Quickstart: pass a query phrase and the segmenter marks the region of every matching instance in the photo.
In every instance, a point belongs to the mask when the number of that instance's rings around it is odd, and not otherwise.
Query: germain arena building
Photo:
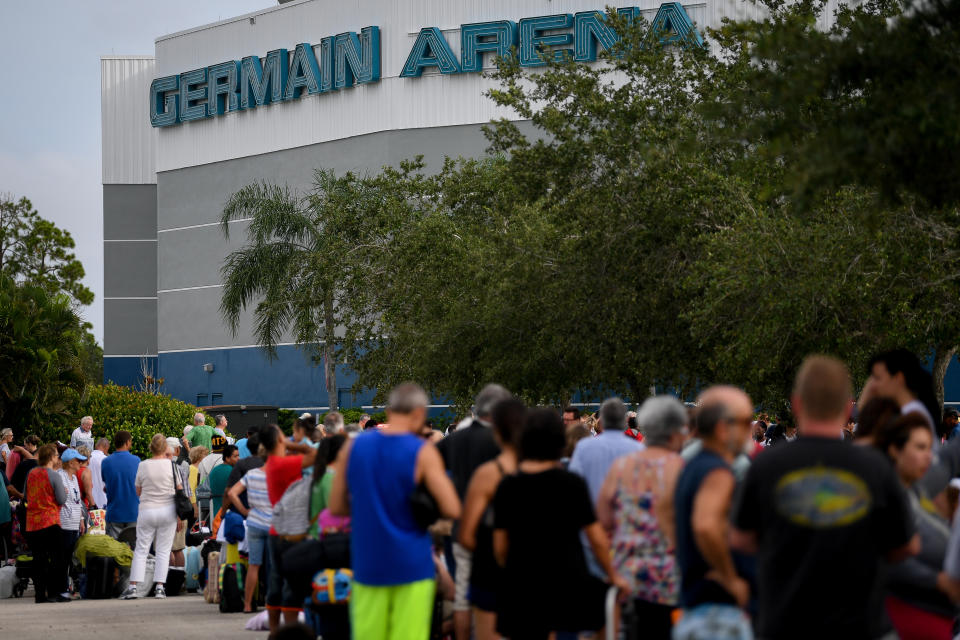
[[[162,391],[195,405],[246,404],[323,411],[328,405],[322,367],[314,367],[293,342],[280,345],[277,359],[270,363],[252,338],[250,313],[234,337],[219,315],[221,263],[246,240],[242,221],[234,223],[228,243],[218,221],[228,196],[251,182],[262,180],[309,189],[315,168],[372,172],[422,153],[430,168],[440,168],[445,156],[480,157],[488,146],[480,127],[495,117],[512,117],[483,95],[496,84],[482,72],[491,69],[496,55],[516,46],[522,65],[537,66],[540,45],[570,51],[578,60],[591,60],[616,37],[603,22],[604,0],[356,0],[348,3],[325,0],[280,1],[279,6],[156,38],[154,55],[102,57],[102,134],[104,246],[104,379],[136,387],[147,375],[164,379]],[[680,35],[720,26],[722,19],[755,17],[756,5],[738,0],[707,0],[680,4],[646,0],[641,5],[616,7]],[[340,406],[368,406],[371,394],[351,395],[352,375],[338,370]]]

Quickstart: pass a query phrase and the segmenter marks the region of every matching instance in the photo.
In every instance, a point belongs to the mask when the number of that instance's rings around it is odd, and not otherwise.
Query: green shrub
[[[196,406],[182,402],[166,395],[155,395],[112,384],[90,386],[77,407],[73,422],[66,428],[42,430],[37,433],[45,443],[57,439],[67,443],[73,430],[78,426],[81,417],[88,415],[94,418],[93,436],[97,439],[105,437],[111,440],[111,450],[113,437],[119,430],[128,430],[133,436],[132,452],[142,458],[150,457],[149,444],[153,434],[160,433],[169,436],[182,437],[184,427],[193,423],[193,415],[200,410]],[[212,426],[214,421],[211,416],[206,416],[206,423]]]
[[[292,435],[292,428],[294,420],[297,418],[297,412],[289,409],[278,409],[278,425],[282,432],[288,436]]]

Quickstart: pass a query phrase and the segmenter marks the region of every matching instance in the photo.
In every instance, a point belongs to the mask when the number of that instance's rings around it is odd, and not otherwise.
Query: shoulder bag
[[[174,502],[178,519],[187,520],[193,516],[194,511],[193,506],[190,500],[187,496],[182,487],[182,481],[179,480],[177,470],[175,463],[171,462],[171,466],[174,480],[175,493],[174,498]]]

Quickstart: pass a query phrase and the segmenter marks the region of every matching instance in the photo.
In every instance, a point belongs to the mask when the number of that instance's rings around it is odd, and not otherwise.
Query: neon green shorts
[[[430,632],[435,591],[435,580],[427,579],[415,582],[392,586],[374,586],[364,585],[354,581],[351,586],[350,615],[353,638],[365,640],[428,640]]]

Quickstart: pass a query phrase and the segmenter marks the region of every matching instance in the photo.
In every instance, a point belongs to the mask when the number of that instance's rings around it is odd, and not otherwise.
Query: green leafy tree
[[[597,394],[617,390],[641,399],[654,384],[693,388],[703,355],[692,347],[684,314],[689,299],[677,284],[698,258],[703,234],[727,225],[752,197],[721,148],[699,134],[704,127],[696,106],[710,83],[711,57],[699,47],[663,46],[644,20],[629,24],[613,15],[607,17],[623,37],[599,66],[552,60],[538,74],[527,74],[514,59],[501,60],[492,99],[534,125],[532,136],[510,121],[495,121],[488,130],[494,156],[486,161],[451,162],[430,182],[431,194],[391,236],[391,244],[376,255],[382,286],[377,287],[377,339],[356,364],[362,381],[384,386],[410,376],[461,405],[486,381],[496,380],[534,401],[564,402],[576,390]]]
[[[83,331],[81,323],[66,295],[52,296],[39,285],[18,282],[3,274],[0,278],[0,420],[19,434],[47,425],[58,425],[63,423],[82,393],[86,381],[80,356]]]
[[[943,378],[960,340],[960,327],[952,307],[958,294],[957,243],[956,138],[952,106],[959,98],[954,86],[942,81],[943,65],[956,52],[957,2],[914,4],[879,0],[839,9],[829,29],[822,29],[825,7],[821,2],[767,3],[772,12],[763,20],[729,23],[713,34],[721,51],[712,93],[699,105],[714,138],[732,154],[759,162],[763,170],[754,172],[758,210],[744,212],[734,225],[711,240],[709,258],[696,272],[696,285],[709,294],[687,314],[693,319],[695,340],[710,353],[719,373],[736,376],[766,398],[786,398],[792,374],[806,351],[829,351],[845,357],[859,374],[869,353],[891,346],[907,346],[931,361],[938,395],[943,401]]]
[[[93,302],[94,294],[81,283],[85,273],[82,265],[72,252],[76,245],[70,233],[59,228],[51,222],[41,217],[26,197],[16,200],[9,195],[0,197],[0,272],[19,282],[26,282],[43,288],[53,295],[65,291],[77,304],[88,305]]]
[[[957,323],[953,315],[940,313],[954,286],[950,264],[956,257],[956,233],[945,226],[935,230],[903,209],[876,209],[874,197],[857,188],[845,188],[815,211],[798,214],[788,208],[767,208],[745,213],[727,229],[709,238],[703,258],[688,277],[687,286],[703,291],[703,297],[687,311],[694,341],[711,354],[710,369],[717,379],[734,381],[745,386],[754,398],[781,410],[789,398],[794,376],[803,358],[811,352],[828,352],[844,358],[862,382],[868,357],[880,350],[903,345],[925,355],[933,350],[939,370],[937,382],[942,394],[943,373],[953,353],[951,336],[956,336]],[[867,207],[877,227],[864,225]]]
[[[89,323],[84,323],[84,331],[81,340],[81,348],[80,355],[85,376],[88,384],[99,384],[103,382],[103,350],[91,332]]]

